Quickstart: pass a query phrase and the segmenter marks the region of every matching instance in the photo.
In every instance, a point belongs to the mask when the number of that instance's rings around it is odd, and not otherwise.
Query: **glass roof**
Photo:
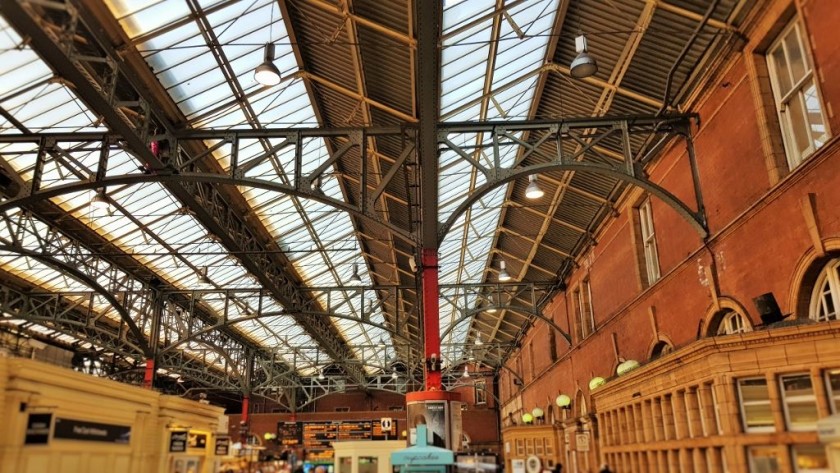
[[[275,0],[242,2],[198,1],[204,14],[198,21],[188,2],[152,0],[108,0],[108,7],[178,108],[187,127],[200,129],[316,127],[320,126],[299,70],[292,43]],[[286,313],[280,301],[258,301],[259,282],[161,182],[107,188],[107,195],[114,205],[109,213],[98,213],[91,204],[96,191],[79,192],[54,198],[53,202],[178,289],[207,291],[201,301],[208,310],[233,317],[253,315],[259,306],[267,316],[239,322],[234,327],[254,342],[276,352],[309,376],[331,361],[305,329]],[[524,119],[530,117],[538,69],[543,65],[558,0],[525,1],[496,16],[494,0],[444,2],[440,116],[449,121]],[[283,252],[306,287],[325,289],[311,292],[322,307],[340,307],[332,323],[370,374],[394,355],[393,349],[376,349],[389,333],[358,321],[364,311],[376,325],[387,323],[374,291],[359,292],[359,287],[373,284],[350,215],[317,201],[255,188],[239,188],[246,202]],[[0,105],[20,122],[16,125],[0,117],[0,133],[31,131],[106,131],[97,118],[0,17]],[[486,195],[455,223],[439,249],[442,284],[480,283],[494,278],[492,249],[502,204],[509,190],[503,186]],[[238,152],[241,161],[268,153],[270,157],[247,171],[247,176],[288,184],[296,171],[311,172],[330,157],[323,138],[307,138],[303,144],[303,169],[297,171],[292,148],[271,152],[281,139],[241,140]],[[484,182],[484,177],[452,151],[440,156],[440,220],[446,220],[471,192]],[[0,254],[1,267],[48,289],[86,292],[88,287],[35,260],[10,254]],[[85,181],[96,173],[99,151],[78,142],[69,151],[76,172],[50,165],[43,170],[42,187]],[[476,295],[444,289],[441,298],[441,330],[445,330],[460,320],[463,311],[476,305]],[[14,144],[0,148],[6,161],[26,179],[32,179],[38,147],[32,144]],[[263,87],[255,81],[252,70],[263,58],[265,43],[276,45],[275,60],[283,79],[278,87]],[[445,360],[456,363],[465,356],[460,345],[468,338],[470,320],[463,320],[442,340]],[[135,173],[142,163],[130,154],[115,147],[110,150],[108,175]],[[490,141],[489,135],[463,133],[448,138],[469,150]],[[320,186],[326,196],[344,199],[339,179],[328,169]],[[103,300],[94,298],[90,309],[116,320],[120,316]],[[231,148],[224,144],[213,152],[221,169],[229,169]],[[510,168],[517,157],[514,147],[500,147],[501,166]],[[184,350],[198,357],[202,347],[189,343]],[[493,157],[480,153],[474,158],[490,166]],[[37,241],[24,239],[23,244],[37,247]],[[221,295],[221,289],[234,290],[233,294]],[[224,367],[224,360],[209,361]]]
[[[507,10],[507,15],[493,15],[496,1],[445,2],[443,29],[441,88],[441,115],[445,121],[511,120],[530,118],[538,74],[534,74],[543,64],[558,4],[556,0],[525,2]],[[481,283],[495,278],[495,273],[488,268],[494,261],[490,254],[503,203],[508,191],[507,187],[499,187],[484,196],[455,222],[439,249],[441,284]],[[445,221],[474,190],[485,182],[484,176],[453,151],[446,150],[440,156],[439,206],[440,220]],[[477,296],[473,293],[459,293],[454,289],[442,289],[441,294],[440,323],[443,330],[457,324],[442,343],[444,355],[454,365],[467,357],[462,344],[469,336],[470,319],[460,320],[464,311],[476,306]],[[472,158],[491,168],[494,158],[485,154],[476,145],[490,143],[493,137],[480,133],[448,135],[453,143],[467,150],[476,150]],[[501,167],[511,167],[515,162],[516,148],[502,145],[499,149]],[[493,37],[493,22],[498,22],[498,37]]]

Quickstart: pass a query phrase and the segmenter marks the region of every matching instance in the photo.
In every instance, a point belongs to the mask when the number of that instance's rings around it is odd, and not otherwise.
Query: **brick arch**
[[[830,238],[823,241],[825,255],[819,255],[814,247],[809,248],[802,256],[798,262],[789,283],[788,308],[792,311],[796,318],[810,318],[810,312],[811,296],[817,279],[824,266],[834,259],[840,257],[840,238]]]
[[[707,308],[706,314],[703,320],[702,332],[699,338],[714,336],[714,332],[716,332],[721,321],[726,312],[730,310],[739,313],[750,326],[751,331],[754,327],[754,322],[745,307],[740,302],[733,298],[726,296],[718,298],[718,305],[712,304]]]
[[[654,358],[654,351],[660,343],[665,343],[672,347],[672,351],[676,349],[676,347],[672,340],[666,335],[661,332],[657,334],[657,337],[652,340],[648,347],[647,354],[648,362],[659,358],[661,355]]]

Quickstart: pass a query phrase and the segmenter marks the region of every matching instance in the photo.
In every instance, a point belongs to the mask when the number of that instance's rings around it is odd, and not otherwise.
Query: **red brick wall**
[[[668,206],[654,198],[653,209],[662,278],[648,289],[642,289],[636,265],[637,251],[632,242],[634,204],[641,194],[633,193],[624,198],[623,210],[597,233],[598,244],[578,261],[579,266],[568,281],[569,294],[558,294],[545,310],[561,326],[569,330],[567,319],[575,317],[570,293],[583,278],[590,279],[597,330],[596,334],[571,346],[558,342],[559,360],[553,364],[538,362],[535,379],[526,378],[524,390],[502,381],[502,402],[521,393],[524,410],[543,407],[561,391],[573,397],[578,388],[588,394],[588,380],[594,375],[610,377],[616,365],[612,336],[622,357],[646,362],[656,338],[650,316],[653,311],[660,334],[680,347],[698,338],[698,328],[712,307],[712,296],[699,271],[713,262],[720,296],[733,299],[745,307],[754,325],[761,322],[751,299],[763,293],[772,292],[784,313],[794,312],[790,296],[800,282],[793,278],[803,256],[814,246],[802,210],[802,198],[809,193],[815,194],[818,229],[824,241],[840,237],[840,139],[833,139],[798,168],[776,180],[771,177],[756,110],[755,79],[748,72],[746,53],[737,55],[692,108],[701,115],[700,127],[694,130],[695,150],[711,235],[705,243],[689,225]],[[812,51],[832,134],[840,136],[840,119],[833,115],[834,104],[840,103],[840,38],[837,32],[840,10],[830,0],[805,1],[801,14],[814,46]],[[650,170],[651,178],[686,202],[694,206],[693,188],[684,142],[678,142],[664,153]],[[528,373],[528,344],[534,342],[534,352],[547,353],[546,325],[538,322],[523,341],[523,347],[507,366],[516,372],[516,356],[522,356],[523,372]],[[766,9],[769,23],[776,22],[790,3],[781,1]],[[750,44],[769,40],[758,36],[750,38]]]

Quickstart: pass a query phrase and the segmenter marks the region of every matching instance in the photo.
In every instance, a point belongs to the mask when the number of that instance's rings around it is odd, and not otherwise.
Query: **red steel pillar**
[[[438,264],[438,257],[436,249],[425,247],[422,251],[422,279],[423,301],[424,353],[426,360],[425,376],[426,384],[426,390],[441,390],[441,376],[440,365],[441,361],[440,342],[439,313],[438,279],[439,275]]]
[[[155,372],[155,363],[154,359],[150,358],[146,360],[144,377],[143,386],[146,389],[153,389],[153,385]]]

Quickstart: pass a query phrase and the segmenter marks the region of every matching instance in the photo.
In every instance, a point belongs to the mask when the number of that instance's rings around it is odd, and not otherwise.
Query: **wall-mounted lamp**
[[[524,413],[522,416],[522,420],[524,424],[529,424],[533,423],[534,418],[532,414],[530,413]]]
[[[572,400],[571,400],[570,396],[563,394],[559,394],[555,400],[555,404],[562,409],[570,409]]]
[[[618,365],[616,372],[617,376],[622,376],[640,367],[640,363],[635,360],[626,360]]]
[[[597,376],[592,378],[589,382],[589,387],[590,391],[594,390],[601,386],[603,386],[606,382],[606,381],[603,377]]]
[[[538,407],[535,407],[532,411],[531,413],[535,420],[540,420],[544,418],[544,410]]]

